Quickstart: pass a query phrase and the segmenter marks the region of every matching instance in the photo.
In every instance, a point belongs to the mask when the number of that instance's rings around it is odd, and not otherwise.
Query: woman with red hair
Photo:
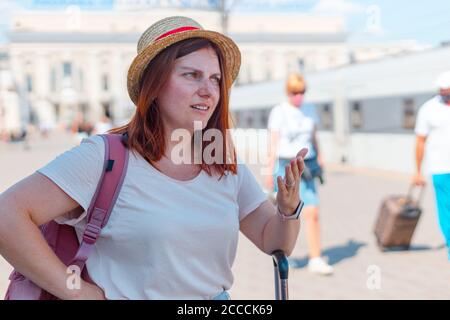
[[[227,131],[230,127],[228,101],[230,88],[238,73],[240,62],[239,50],[232,40],[219,33],[205,30],[194,20],[183,17],[170,17],[157,22],[145,31],[138,42],[138,54],[131,64],[128,74],[128,92],[137,109],[129,123],[110,132],[123,135],[123,142],[130,153],[126,176],[108,223],[103,229],[86,264],[90,277],[95,284],[82,281],[80,290],[69,290],[66,286],[66,267],[55,255],[40,234],[38,226],[52,220],[74,226],[80,236],[86,225],[86,213],[103,170],[104,142],[100,136],[89,137],[78,146],[60,156],[1,195],[0,200],[0,252],[19,271],[42,288],[59,298],[68,299],[226,299],[233,280],[231,269],[236,253],[239,230],[267,255],[279,248],[289,255],[293,250],[300,228],[298,217],[302,207],[298,189],[306,150],[300,151],[285,168],[285,179],[278,178],[278,209],[269,201],[247,166],[238,162]]]

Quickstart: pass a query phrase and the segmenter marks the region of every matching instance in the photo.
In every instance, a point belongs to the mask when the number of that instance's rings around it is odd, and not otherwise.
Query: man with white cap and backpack
[[[436,81],[436,85],[439,90],[439,94],[426,102],[419,110],[416,122],[415,132],[416,134],[416,173],[412,180],[415,185],[424,186],[425,180],[422,171],[422,164],[425,152],[425,145],[426,143],[427,164],[428,170],[431,174],[436,198],[436,204],[439,220],[440,227],[445,239],[448,251],[448,258],[450,262],[450,70],[441,74]]]

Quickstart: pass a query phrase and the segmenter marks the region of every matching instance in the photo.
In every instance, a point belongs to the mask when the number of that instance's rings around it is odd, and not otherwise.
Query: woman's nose
[[[200,84],[199,90],[198,91],[200,96],[211,96],[214,92],[214,85],[211,79],[203,79]]]

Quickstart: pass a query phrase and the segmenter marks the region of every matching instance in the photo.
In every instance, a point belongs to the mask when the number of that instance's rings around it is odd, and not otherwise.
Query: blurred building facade
[[[12,72],[9,66],[9,54],[7,46],[0,46],[0,141],[9,141],[19,139],[23,136],[26,130],[26,124],[29,119],[25,118],[28,114],[23,97],[24,96],[14,79]]]
[[[105,114],[113,119],[116,124],[121,124],[135,111],[126,91],[126,73],[136,51],[136,43],[141,33],[153,22],[170,15],[187,15],[200,22],[205,28],[221,31],[223,27],[220,12],[185,8],[157,8],[142,1],[130,6],[129,2],[117,1],[116,10],[84,11],[74,5],[63,11],[45,11],[37,10],[18,12],[12,17],[7,50],[10,68],[17,86],[26,93],[26,100],[35,114],[35,118],[46,127],[52,127],[58,123],[67,124],[79,117],[92,121],[98,120]],[[235,12],[228,19],[227,34],[237,42],[242,52],[242,65],[236,86],[283,79],[290,71],[310,72],[322,70],[396,53],[418,49],[414,42],[391,44],[387,46],[349,46],[346,42],[347,34],[342,17],[324,17],[293,13],[263,13],[253,14]]]

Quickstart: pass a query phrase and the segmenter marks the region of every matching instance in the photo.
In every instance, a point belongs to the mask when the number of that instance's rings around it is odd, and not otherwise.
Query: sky
[[[387,42],[403,40],[415,40],[421,44],[436,46],[443,42],[450,42],[450,1],[444,0],[413,1],[409,0],[227,0],[232,4],[231,12],[295,12],[312,13],[323,15],[341,15],[345,17],[346,27],[348,34],[348,41],[354,43],[370,43]],[[0,42],[6,41],[5,36],[1,34],[7,29],[9,17],[14,10],[23,9],[37,10],[41,9],[64,10],[66,6],[74,3],[80,6],[82,10],[112,10],[115,1],[127,1],[125,0],[59,0],[60,5],[54,5],[55,0],[0,0]],[[191,3],[213,3],[218,0],[153,0],[154,2],[186,4]]]

